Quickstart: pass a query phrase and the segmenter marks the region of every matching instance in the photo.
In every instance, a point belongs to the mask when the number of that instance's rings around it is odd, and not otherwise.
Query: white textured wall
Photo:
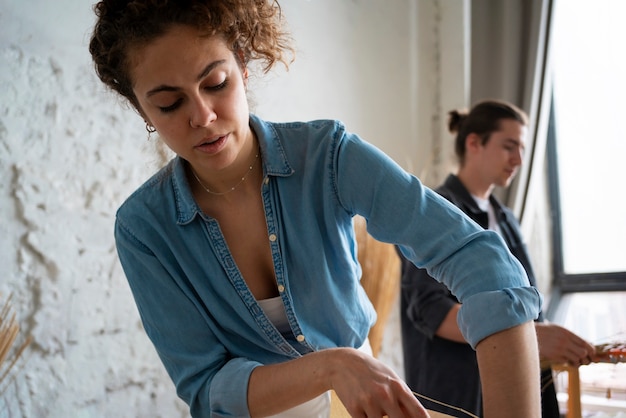
[[[153,349],[142,332],[137,313],[116,257],[112,237],[113,213],[124,197],[156,168],[158,159],[146,141],[141,119],[106,94],[94,75],[86,48],[87,32],[92,20],[90,2],[60,1],[3,1],[0,5],[0,95],[0,172],[3,180],[0,185],[1,294],[14,293],[14,305],[24,330],[34,337],[14,384],[4,392],[0,401],[0,417],[168,417],[185,416],[185,409],[174,400],[172,385],[166,378]]]
[[[94,75],[86,46],[92,22],[91,2],[70,0],[0,0],[0,174],[3,180],[0,184],[0,293],[3,299],[11,292],[20,324],[34,339],[13,380],[0,397],[0,417],[187,417],[187,407],[175,397],[174,389],[142,328],[129,290],[116,257],[112,235],[114,212],[123,199],[165,161],[155,142],[147,142],[142,119],[105,91]],[[332,117],[343,119],[350,128],[385,150],[407,168],[418,173],[431,153],[431,137],[442,130],[441,112],[463,104],[463,89],[444,89],[445,81],[459,80],[448,74],[459,66],[461,28],[453,23],[442,38],[440,28],[458,20],[457,0],[432,1],[402,0],[386,1],[287,0],[282,3],[300,49],[297,61],[289,72],[280,71],[257,84],[255,112],[270,119],[281,120]],[[391,324],[382,357],[398,369],[402,367],[396,326]]]

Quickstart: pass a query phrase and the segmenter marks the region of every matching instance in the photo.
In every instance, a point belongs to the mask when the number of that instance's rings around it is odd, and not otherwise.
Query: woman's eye
[[[163,113],[167,113],[172,112],[178,109],[182,103],[183,99],[182,98],[177,100],[173,104],[166,106],[158,106],[158,109]],[[219,91],[225,88],[228,84],[228,80],[224,79],[223,81],[218,84],[214,85],[209,85],[203,88],[206,90],[215,92]]]
[[[216,85],[211,85],[206,87],[207,90],[214,91],[218,91],[226,87],[228,83],[228,81],[227,79],[223,79],[225,80]]]
[[[171,112],[175,110],[180,106],[181,100],[179,99],[171,105],[162,107],[159,107],[159,110],[164,113],[166,113]]]

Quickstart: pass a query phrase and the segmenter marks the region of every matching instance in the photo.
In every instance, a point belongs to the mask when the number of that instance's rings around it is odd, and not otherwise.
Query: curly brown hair
[[[166,33],[173,25],[184,25],[192,27],[209,36],[222,35],[242,66],[246,66],[249,62],[258,60],[265,74],[277,63],[282,62],[287,69],[295,54],[290,35],[284,27],[282,11],[277,1],[270,0],[103,0],[94,5],[94,9],[97,19],[89,44],[89,48],[97,75],[104,84],[124,97],[141,113],[139,105],[133,91],[133,83],[130,72],[130,54],[132,49],[144,46]]]

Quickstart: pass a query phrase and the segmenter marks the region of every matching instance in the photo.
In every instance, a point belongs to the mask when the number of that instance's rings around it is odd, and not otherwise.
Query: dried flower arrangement
[[[11,376],[10,372],[26,348],[31,343],[32,338],[28,336],[23,343],[16,347],[13,347],[18,336],[20,328],[16,320],[16,315],[11,306],[11,294],[0,310],[0,396],[2,396],[8,386],[9,377]]]
[[[358,249],[358,258],[362,268],[362,274],[361,283],[372,303],[377,313],[378,321],[370,330],[368,337],[374,357],[378,357],[382,346],[384,331],[400,288],[400,274],[401,262],[393,245],[377,241],[367,232],[365,218],[358,216],[353,219]]]

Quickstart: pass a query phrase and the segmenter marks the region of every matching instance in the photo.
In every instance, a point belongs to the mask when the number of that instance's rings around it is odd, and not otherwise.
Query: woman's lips
[[[226,142],[228,138],[228,134],[215,139],[217,140],[203,142],[195,147],[196,150],[209,154],[214,154],[221,150]]]

